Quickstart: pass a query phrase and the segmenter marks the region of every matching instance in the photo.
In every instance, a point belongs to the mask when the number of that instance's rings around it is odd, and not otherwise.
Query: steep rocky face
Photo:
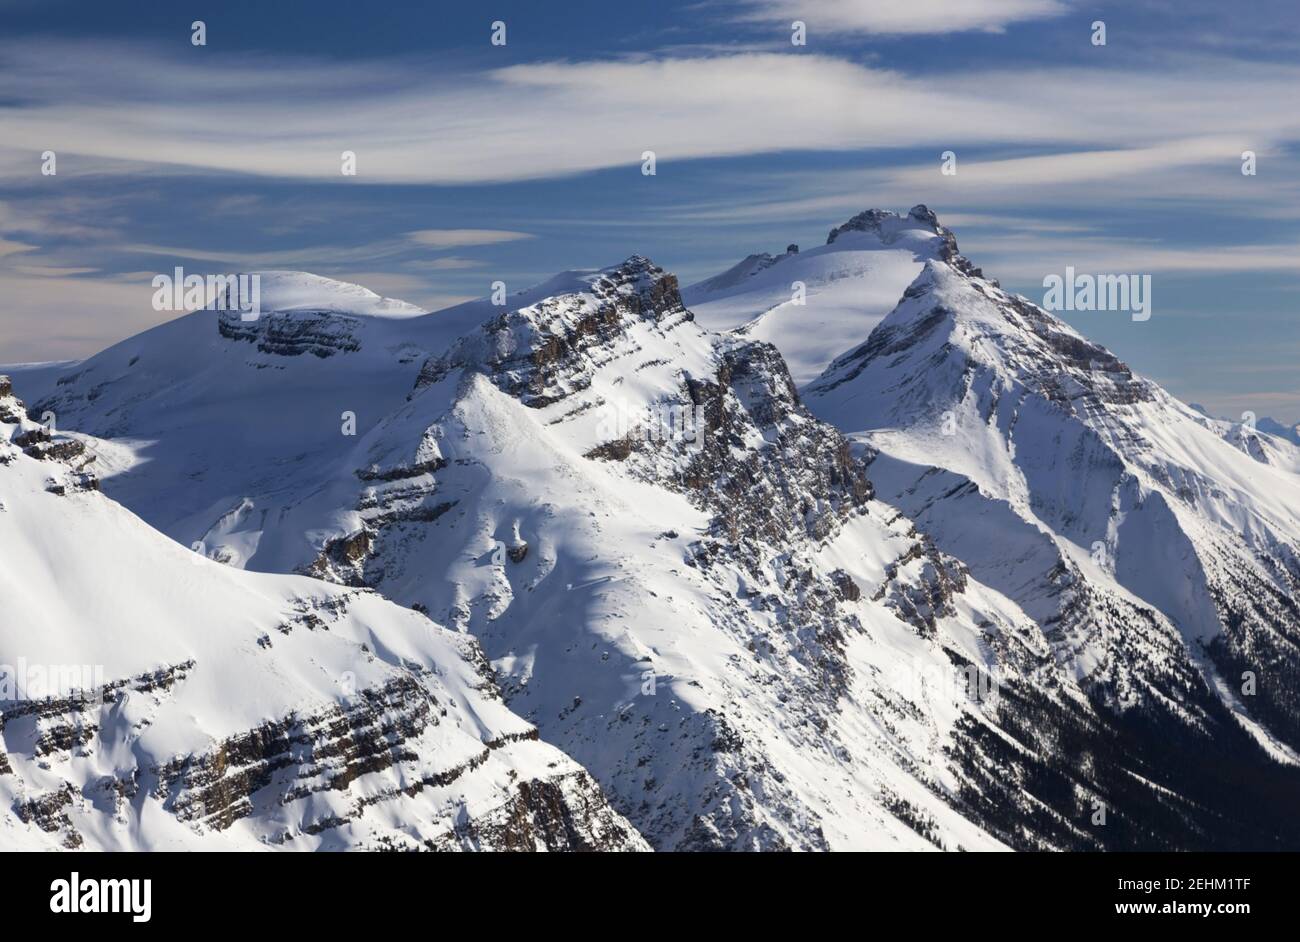
[[[1128,404],[1155,399],[1157,387],[1133,375],[1129,368],[1109,351],[1087,340],[1056,318],[1022,298],[1002,291],[994,284],[957,267],[930,263],[904,292],[898,308],[864,342],[835,360],[821,377],[808,386],[809,394],[833,404],[832,392],[888,358],[919,351],[936,356],[936,364],[947,365],[936,348],[956,332],[964,342],[953,351],[954,356],[963,356],[983,338],[998,344],[996,358],[1029,392],[1059,405],[1071,415],[1099,409],[1104,404]],[[1003,322],[976,321],[967,311],[983,304],[996,307]],[[925,377],[909,377],[912,387],[919,389]],[[969,365],[972,370],[982,364],[973,358]]]
[[[336,354],[355,352],[361,349],[362,321],[337,312],[308,310],[263,315],[254,320],[245,320],[238,311],[223,311],[218,314],[217,324],[220,335],[230,340],[251,342],[260,352],[284,356],[294,356],[309,353],[322,359]]]
[[[174,544],[98,493],[70,486],[83,455],[29,420],[6,379],[0,379],[0,595],[6,602],[0,625],[0,843],[12,848],[152,849],[167,848],[634,850],[648,847],[583,770],[502,705],[491,668],[474,642],[367,592],[336,589],[310,579],[237,573]]]
[[[999,608],[991,599],[961,600],[968,587],[958,565],[892,522],[895,511],[872,511],[872,487],[843,437],[808,415],[779,354],[768,344],[707,334],[683,310],[672,276],[638,258],[591,277],[588,288],[502,314],[425,365],[410,403],[372,439],[356,507],[363,528],[329,544],[313,571],[346,583],[367,585],[476,634],[489,652],[511,705],[588,766],[624,812],[657,847],[761,849],[934,844],[934,835],[914,824],[929,819],[951,845],[980,846],[988,838],[957,818],[944,784],[943,734],[926,701],[947,689],[890,690],[886,672],[948,676],[947,647],[981,656],[962,627],[972,608]],[[811,784],[824,776],[850,796],[856,818]],[[875,717],[887,734],[865,734],[863,717]],[[910,662],[886,652],[921,643]],[[868,656],[871,637],[896,639]],[[1015,615],[989,610],[1011,632]]]
[[[844,655],[845,633],[861,629],[855,617],[840,611],[842,584],[833,573],[797,563],[798,557],[837,534],[847,519],[862,512],[873,492],[860,463],[850,455],[847,441],[806,414],[780,355],[767,343],[721,341],[716,346],[717,368],[712,377],[687,378],[675,399],[657,402],[658,415],[692,416],[693,429],[663,434],[663,428],[635,427],[623,435],[626,456],[611,453],[620,440],[600,444],[586,455],[599,459],[614,457],[635,478],[684,494],[691,503],[711,516],[706,534],[688,544],[685,562],[710,576],[722,591],[729,591],[738,575],[756,587],[767,580],[766,561],[788,554],[789,570],[779,573],[776,589],[799,588],[787,599],[783,590],[756,603],[782,612],[777,620],[792,627],[802,640],[788,652],[810,668],[812,684],[800,691],[803,697],[832,701],[844,688],[846,667]]]
[[[1031,828],[1052,846],[1167,847],[1281,846],[1272,789],[1294,786],[1298,727],[1290,692],[1300,679],[1294,652],[1298,481],[1280,460],[1259,479],[1258,463],[1223,441],[1220,429],[1045,311],[984,279],[968,264],[930,261],[887,318],[803,390],[812,411],[855,437],[880,495],[903,510],[942,551],[958,558],[974,577],[1010,596],[1043,629],[1059,669],[1078,679],[1088,702],[1073,707],[1042,684],[1006,678],[998,725],[1021,745],[1042,741],[1033,724],[1047,722],[1061,739],[1089,749],[1090,765],[1073,769],[1066,755],[1040,754],[1041,768],[1005,751],[1002,742],[980,734],[954,751],[960,760],[1040,783],[1027,789],[1067,821],[1071,817],[1044,795],[1070,782],[1093,793],[1123,825],[1068,833],[1042,822],[1009,791],[996,801],[995,828],[1011,842],[1017,828]],[[1189,770],[1178,752],[1218,754],[1241,770],[1229,788],[1218,774]],[[1230,794],[1243,788],[1259,803],[1246,812]],[[1159,787],[1134,789],[1134,774]],[[1268,675],[1269,692],[1253,681]]]
[[[649,260],[635,255],[622,265],[593,278],[587,291],[550,297],[528,307],[508,312],[457,341],[447,353],[429,360],[421,370],[415,391],[441,381],[454,370],[472,368],[483,372],[504,392],[537,409],[589,388],[593,372],[601,365],[601,351],[626,334],[626,324],[639,321],[669,330],[693,318],[683,306],[675,277],[655,267]]]

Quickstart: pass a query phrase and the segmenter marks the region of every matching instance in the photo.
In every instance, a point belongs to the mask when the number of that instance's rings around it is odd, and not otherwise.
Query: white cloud
[[[1127,209],[1173,203],[1185,207],[1195,205],[1216,213],[1264,219],[1290,220],[1300,211],[1300,185],[1296,158],[1260,135],[1255,138],[1262,174],[1251,178],[1240,174],[1242,139],[1230,137],[1198,137],[1111,149],[1068,150],[1025,157],[985,157],[960,150],[957,174],[944,177],[937,152],[930,159],[852,170],[787,172],[778,176],[756,173],[743,178],[746,199],[697,200],[660,211],[667,224],[699,223],[741,225],[783,220],[826,221],[870,206],[904,208],[923,200],[955,227],[1008,216],[1008,210],[1018,209],[1022,220],[1030,211],[1038,214],[1037,226],[1060,229],[1059,217],[1105,204]]]
[[[398,182],[460,184],[547,178],[618,166],[636,173],[644,150],[655,150],[662,175],[678,160],[806,150],[841,150],[928,147],[957,150],[989,144],[1128,151],[1212,133],[1254,149],[1300,136],[1300,113],[1278,109],[1300,83],[1300,67],[1224,61],[1217,69],[1203,61],[1166,63],[1161,71],[1069,68],[955,72],[914,76],[823,55],[756,53],[527,64],[448,77],[411,62],[401,69],[391,62],[338,68],[334,63],[163,57],[144,49],[0,45],[0,58],[20,106],[0,109],[7,133],[0,149],[60,151],[60,175],[140,167],[339,181],[341,185]],[[36,179],[33,162],[0,158],[0,174]],[[342,151],[356,152],[358,175],[340,175]],[[106,66],[129,54],[137,67],[131,74]]]
[[[409,232],[406,235],[418,244],[441,249],[459,247],[490,245],[533,238],[531,234],[516,231],[484,229],[429,229]]]
[[[206,249],[145,243],[130,244],[115,247],[117,251],[175,259],[225,264],[244,270],[296,269],[302,267],[351,264],[395,256],[410,249],[410,245],[403,240],[394,239],[352,246],[305,246],[265,251]]]
[[[970,239],[962,247],[993,277],[1039,281],[1047,274],[1060,273],[1067,264],[1081,272],[1108,273],[1216,275],[1245,272],[1286,272],[1295,270],[1300,253],[1300,244],[1292,242],[1261,243],[1203,247],[1170,247],[1149,241],[1096,237],[1072,238],[1067,235],[1058,237],[1035,234]]]
[[[943,179],[943,184],[967,191],[1083,183],[1113,180],[1138,174],[1148,179],[1181,167],[1217,163],[1240,178],[1241,139],[1217,136],[1169,141],[1149,146],[1068,152],[997,160],[968,160],[960,163],[957,174]],[[893,182],[904,187],[935,186],[935,167],[896,170],[892,175]]]
[[[28,252],[36,250],[36,246],[0,238],[0,258],[19,253]]]
[[[72,267],[32,265],[14,265],[9,268],[16,274],[34,277],[61,278],[96,273],[100,270],[92,267]]]
[[[417,268],[425,268],[436,271],[448,271],[469,269],[483,267],[486,263],[480,260],[455,256],[448,256],[434,259],[430,261],[420,260],[414,263],[407,263],[408,267]]]
[[[788,22],[798,19],[805,22],[812,37],[820,33],[850,33],[895,35],[938,34],[971,31],[1000,31],[1012,23],[1062,15],[1069,9],[1059,0],[745,0],[745,19]]]

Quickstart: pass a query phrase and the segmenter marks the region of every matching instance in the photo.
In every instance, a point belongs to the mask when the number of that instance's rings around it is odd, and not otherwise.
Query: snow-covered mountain
[[[370,590],[478,640],[512,709],[591,774],[618,811],[657,849],[1300,847],[1284,806],[1297,787],[1295,566],[1297,450],[1271,437],[1256,454],[1045,312],[1004,292],[958,253],[955,236],[920,205],[904,216],[871,209],[834,230],[823,248],[753,257],[682,294],[674,277],[640,256],[604,270],[566,272],[498,307],[481,300],[427,315],[327,279],[284,273],[263,276],[263,318],[250,324],[212,311],[190,314],[75,365],[22,371],[29,397],[96,456],[104,492],[228,570],[310,574],[353,591]]]
[[[1300,425],[1288,426],[1269,416],[1254,418],[1251,413],[1244,413],[1240,420],[1218,418],[1212,427],[1218,430],[1223,438],[1259,460],[1270,463],[1285,461],[1295,453],[1288,449],[1278,449],[1272,441],[1273,437],[1300,446]],[[1211,419],[1216,419],[1205,407],[1195,403],[1187,403],[1193,410]]]
[[[946,731],[969,706],[944,647],[973,663],[987,659],[968,622],[1012,619],[1000,598],[966,586],[888,510],[872,506],[870,488],[840,435],[806,415],[779,354],[767,345],[702,330],[681,303],[674,278],[641,258],[607,270],[561,275],[508,310],[478,304],[394,323],[353,314],[356,348],[318,356],[229,335],[216,311],[189,316],[69,369],[24,375],[64,425],[106,436],[89,442],[107,466],[105,490],[153,515],[173,536],[232,566],[308,572],[347,585],[366,586],[477,636],[493,663],[511,706],[587,768],[655,847],[999,847],[947,800]],[[478,324],[413,368],[400,335],[428,344],[442,320]],[[356,438],[341,435],[338,415],[362,388],[370,395]],[[384,382],[405,369],[406,388],[399,397]],[[312,427],[316,409],[331,417]]]
[[[91,452],[29,420],[7,377],[0,377],[0,730],[0,847],[84,849],[643,849],[646,843],[609,805],[591,777],[504,705],[478,644],[370,591],[342,588],[300,576],[241,572],[191,553],[98,492]]]
[[[1286,425],[1269,416],[1265,416],[1257,419],[1255,424],[1256,430],[1284,439],[1294,444],[1300,445],[1300,425]]]
[[[964,561],[973,575],[1014,599],[1046,631],[1057,663],[1081,682],[1099,716],[1113,709],[1127,726],[1159,723],[1166,747],[1216,751],[1243,769],[1236,785],[1263,802],[1276,775],[1292,782],[1300,740],[1300,610],[1295,601],[1300,578],[1300,479],[1294,446],[1275,438],[1265,442],[1186,406],[1045,311],[1002,290],[959,257],[929,261],[890,315],[803,390],[809,409],[859,442],[877,491],[907,514],[943,550]],[[1220,773],[1140,773],[1187,801],[1205,802]],[[1241,742],[1237,727],[1248,731],[1258,749]]]
[[[957,249],[954,237],[923,204],[903,216],[880,210],[866,210],[831,231],[825,244],[801,252],[794,244],[777,257],[763,253],[748,256],[729,270],[684,289],[683,298],[702,325],[716,331],[731,331],[774,344],[782,353],[796,382],[802,385],[819,375],[835,356],[843,352],[846,338],[862,337],[891,310],[927,260],[951,258]]]

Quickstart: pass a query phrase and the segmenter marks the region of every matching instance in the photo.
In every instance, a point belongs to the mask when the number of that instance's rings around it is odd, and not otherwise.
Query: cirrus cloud
[[[939,34],[972,31],[996,32],[1013,23],[1062,15],[1069,9],[1059,0],[871,0],[744,0],[744,19],[788,22],[797,19],[804,21],[811,32],[895,35]]]
[[[539,62],[456,75],[454,83],[422,63],[356,63],[341,71],[330,63],[248,57],[229,63],[93,44],[56,45],[39,56],[19,45],[0,45],[0,62],[12,78],[12,92],[0,112],[6,131],[0,154],[0,175],[33,180],[36,163],[12,155],[58,151],[60,174],[194,172],[342,182],[458,185],[545,179],[622,166],[635,174],[645,150],[655,151],[661,168],[674,161],[802,151],[998,145],[1130,149],[1213,133],[1253,145],[1300,136],[1300,116],[1276,109],[1300,82],[1295,65],[1235,62],[1230,69],[1211,70],[1203,61],[1172,62],[1162,70],[1038,68],[909,74],[826,55],[766,53]],[[102,66],[128,55],[156,80],[149,85]],[[357,176],[342,177],[342,152],[356,153]]]

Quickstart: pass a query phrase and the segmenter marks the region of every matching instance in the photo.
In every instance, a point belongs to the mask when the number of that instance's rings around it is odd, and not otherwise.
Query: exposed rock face
[[[401,818],[402,808],[426,791],[443,794],[460,787],[499,750],[509,750],[515,743],[537,741],[536,729],[506,734],[484,743],[481,750],[446,768],[421,768],[419,757],[450,711],[414,676],[405,676],[380,688],[363,690],[356,705],[334,707],[307,717],[292,716],[227,739],[205,754],[179,757],[152,771],[158,781],[153,795],[180,820],[197,822],[205,829],[221,831],[256,812],[254,801],[309,807],[315,795],[335,791],[347,797],[350,809],[333,802],[327,814],[265,838],[275,845],[362,823],[371,809]],[[547,850],[620,850],[641,847],[637,834],[610,809],[598,787],[580,769],[557,776],[519,780],[485,816],[454,821],[417,841],[395,844],[396,834],[374,835],[368,849],[404,849]],[[372,780],[385,770],[401,771],[400,784],[349,796],[352,782]]]
[[[858,601],[861,597],[861,590],[851,575],[840,568],[830,574],[834,582],[840,598],[846,601]]]
[[[83,845],[83,839],[76,830],[66,809],[73,803],[74,797],[71,786],[66,784],[62,787],[52,791],[30,797],[15,803],[14,812],[22,823],[35,826],[46,832],[60,836],[62,848],[75,849]]]
[[[369,584],[363,570],[375,538],[375,532],[367,528],[362,528],[354,533],[328,540],[321,554],[308,570],[308,574],[333,580],[350,586],[361,586]]]
[[[870,515],[872,486],[843,436],[808,415],[779,354],[769,344],[705,333],[681,305],[674,278],[640,257],[589,278],[589,289],[549,298],[496,317],[424,365],[409,404],[375,438],[357,511],[374,532],[361,560],[317,570],[342,582],[361,581],[481,637],[511,704],[587,765],[618,806],[657,847],[681,849],[823,849],[833,845],[822,828],[827,806],[808,801],[793,781],[786,748],[833,767],[869,762],[870,746],[840,725],[857,723],[844,700],[863,696],[847,649],[865,635],[862,579],[820,557],[835,543],[872,538],[887,525]],[[891,592],[909,600],[908,615],[933,623],[954,613],[950,599],[966,587],[950,560],[940,560],[946,582],[935,588],[905,564],[923,547],[916,536],[888,534],[901,560],[890,578]],[[650,642],[666,624],[688,624],[729,656],[720,674],[655,654]],[[664,547],[657,562],[582,571],[594,560],[617,562],[628,553],[630,538]],[[646,497],[637,507],[609,503],[591,483],[606,477]],[[883,830],[930,842],[883,803],[870,812]],[[572,623],[557,613],[592,594],[597,614]],[[772,709],[789,718],[788,742],[773,746]],[[870,710],[902,710],[901,697],[886,691],[871,698]],[[590,535],[567,535],[568,521],[595,518]],[[594,663],[571,660],[589,650]],[[445,585],[428,577],[446,571]],[[554,483],[539,468],[555,468]]]
[[[335,706],[307,716],[294,714],[229,737],[205,750],[88,783],[80,793],[69,780],[53,790],[33,794],[21,788],[13,808],[19,820],[50,834],[66,847],[83,847],[82,827],[103,806],[125,824],[137,813],[131,802],[143,781],[152,783],[148,797],[198,835],[228,831],[241,822],[241,831],[272,847],[324,846],[398,850],[635,850],[645,846],[634,830],[610,808],[598,786],[580,768],[511,780],[482,811],[450,816],[429,826],[396,830],[376,825],[377,819],[420,820],[424,795],[438,803],[481,786],[487,763],[511,763],[511,753],[537,740],[536,729],[503,734],[450,766],[430,766],[424,757],[435,752],[441,724],[456,721],[454,703],[442,703],[414,673],[380,687],[361,690],[355,704]],[[99,753],[116,749],[114,721],[134,698],[145,698],[160,706],[196,666],[193,662],[110,684],[83,697],[30,702],[0,711],[0,731],[29,717],[37,720],[30,755],[75,774]],[[9,734],[18,744],[31,733]],[[0,775],[15,773],[6,765]]]
[[[599,358],[592,355],[608,343],[610,337],[622,333],[628,320],[642,319],[669,330],[692,317],[682,305],[676,278],[655,267],[648,259],[636,256],[592,282],[589,292],[551,297],[527,308],[505,314],[457,342],[448,353],[426,362],[416,383],[416,391],[442,380],[453,371],[465,368],[479,369],[504,391],[532,407],[542,407],[587,388]]]
[[[295,310],[291,312],[265,314],[254,320],[244,321],[239,311],[223,311],[218,314],[218,332],[227,339],[254,343],[260,352],[285,356],[296,356],[309,353],[320,358],[361,350],[360,320],[334,311]]]
[[[457,827],[453,832],[427,843],[432,850],[485,849],[515,851],[599,851],[643,849],[645,845],[621,817],[613,813],[598,786],[587,773],[579,771],[560,778],[531,780],[518,783],[515,797],[489,814]]]
[[[9,424],[18,424],[20,416],[21,403],[16,401],[13,395],[11,380],[8,376],[0,375],[0,421]]]
[[[0,432],[1,440],[30,458],[52,465],[44,488],[49,492],[61,495],[73,492],[97,490],[100,483],[89,468],[96,458],[80,440],[57,434],[47,427],[33,422],[29,417],[23,402],[14,395],[9,377],[0,375]],[[14,451],[0,450],[0,463],[7,464],[14,460]]]
[[[931,635],[935,632],[938,618],[956,616],[953,598],[965,590],[967,574],[961,563],[940,553],[930,539],[921,537],[906,554],[886,567],[885,580],[877,591],[875,599],[883,602],[897,613],[898,617],[912,625],[921,633]],[[911,579],[901,579],[900,575],[909,568]]]
[[[632,447],[623,467],[633,475],[667,489],[682,491],[693,503],[712,515],[707,536],[689,545],[686,561],[717,580],[720,588],[731,583],[738,568],[756,583],[764,578],[765,562],[775,553],[788,559],[777,580],[778,597],[765,602],[782,608],[781,619],[795,629],[801,640],[790,652],[814,671],[816,686],[800,693],[813,698],[838,695],[846,681],[843,648],[846,632],[859,628],[854,616],[841,616],[834,604],[841,585],[830,573],[802,565],[797,558],[837,534],[845,520],[861,512],[873,493],[861,464],[850,455],[847,443],[829,427],[810,419],[778,354],[770,345],[747,341],[719,340],[716,348],[717,372],[709,379],[687,379],[674,406],[704,417],[695,442],[682,436],[659,437],[631,435]],[[790,599],[779,597],[798,586]]]

